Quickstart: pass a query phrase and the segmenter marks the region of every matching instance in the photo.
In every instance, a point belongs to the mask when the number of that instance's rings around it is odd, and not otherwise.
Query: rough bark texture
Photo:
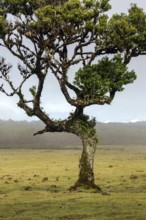
[[[96,149],[97,141],[98,141],[95,128],[94,129],[95,124],[94,120],[90,120],[90,121],[85,118],[81,118],[80,120],[76,120],[72,126],[71,125],[72,133],[73,133],[77,135],[81,138],[83,144],[83,148],[82,153],[79,164],[79,176],[77,181],[74,186],[73,186],[69,189],[74,190],[75,190],[79,188],[90,189],[96,189],[97,191],[101,191],[100,187],[97,186],[94,181],[94,157]],[[84,114],[83,117],[85,117]]]
[[[86,138],[82,140],[83,144],[83,149],[80,161],[79,168],[80,166],[80,171],[79,175],[78,184],[84,185],[91,186],[94,184],[94,175],[93,168],[94,160],[94,156],[96,145],[96,141],[94,137],[86,137]]]

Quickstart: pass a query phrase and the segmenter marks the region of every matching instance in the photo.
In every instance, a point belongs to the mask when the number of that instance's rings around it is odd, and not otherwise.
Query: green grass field
[[[78,171],[78,162],[81,154],[80,150],[0,150],[0,220],[71,220],[78,220],[82,219],[91,220],[123,220],[127,219],[134,220],[146,220],[146,147],[139,146],[135,147],[123,147],[125,146],[115,147],[99,146],[95,158],[95,174],[96,184],[100,186],[104,192],[104,195],[93,192],[82,191],[74,192],[68,191],[68,188],[74,184],[77,179]]]

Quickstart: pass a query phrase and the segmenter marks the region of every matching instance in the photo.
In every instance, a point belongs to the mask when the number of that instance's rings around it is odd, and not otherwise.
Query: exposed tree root
[[[84,183],[76,182],[74,186],[73,184],[72,188],[71,186],[69,190],[72,191],[92,191],[92,190],[97,193],[101,193],[102,194],[103,193],[100,187],[93,183],[86,184]]]

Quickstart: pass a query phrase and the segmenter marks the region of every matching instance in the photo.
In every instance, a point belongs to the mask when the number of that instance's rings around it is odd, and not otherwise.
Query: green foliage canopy
[[[78,86],[82,92],[82,96],[90,98],[95,98],[99,96],[103,96],[107,94],[108,92],[111,93],[118,91],[122,91],[124,89],[124,85],[131,83],[136,79],[136,76],[134,71],[128,71],[127,65],[123,63],[123,58],[119,55],[117,55],[113,57],[115,58],[110,59],[107,57],[105,57],[96,64],[86,66],[78,71],[77,72],[75,78],[74,84]]]
[[[111,5],[109,4],[109,0],[67,0],[54,1],[44,0],[2,0],[0,3],[0,26],[1,30],[0,35],[2,46],[7,48],[10,52],[20,60],[20,64],[18,64],[18,69],[22,78],[20,85],[16,88],[10,79],[8,71],[1,71],[1,80],[6,81],[9,85],[12,91],[9,95],[16,94],[19,98],[18,106],[24,109],[29,116],[36,116],[42,120],[45,124],[54,127],[54,123],[43,110],[41,99],[46,78],[50,72],[54,75],[59,84],[60,88],[68,103],[75,107],[74,115],[80,117],[83,113],[83,109],[87,106],[94,104],[102,105],[111,103],[116,93],[123,90],[127,84],[132,83],[136,78],[134,71],[129,71],[127,65],[133,57],[146,54],[146,14],[142,9],[133,4],[127,14],[116,14],[109,18],[106,12],[111,9]],[[37,76],[38,84],[31,86],[29,90],[33,99],[28,101],[23,91],[27,81],[33,76]],[[73,81],[70,80],[70,69],[75,65],[79,65],[79,70],[74,73],[75,77]],[[8,95],[3,84],[1,84],[1,91]],[[1,68],[5,65],[5,69],[10,69],[4,62]],[[75,94],[73,98],[70,91]]]
[[[119,52],[122,53],[124,52],[125,62],[128,63],[130,62],[131,58],[137,56],[146,54],[146,15],[143,9],[138,7],[134,4],[132,4],[130,9],[128,10],[128,14],[123,14],[125,13],[120,14],[116,14],[112,16],[108,23],[108,29],[109,33],[108,38],[109,41],[113,40],[112,45],[110,46],[117,48],[119,48]]]

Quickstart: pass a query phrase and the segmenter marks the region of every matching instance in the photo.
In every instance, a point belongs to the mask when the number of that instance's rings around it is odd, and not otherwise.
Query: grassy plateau
[[[80,220],[84,219],[89,220],[124,220],[128,219],[133,220],[146,220],[146,146],[98,146],[95,158],[95,177],[96,183],[104,192],[102,195],[93,191],[84,191],[80,190],[76,192],[71,192],[67,189],[74,184],[77,179],[78,173],[78,162],[81,154],[81,150],[50,150],[42,149],[38,150],[2,149],[0,151],[0,220]]]

